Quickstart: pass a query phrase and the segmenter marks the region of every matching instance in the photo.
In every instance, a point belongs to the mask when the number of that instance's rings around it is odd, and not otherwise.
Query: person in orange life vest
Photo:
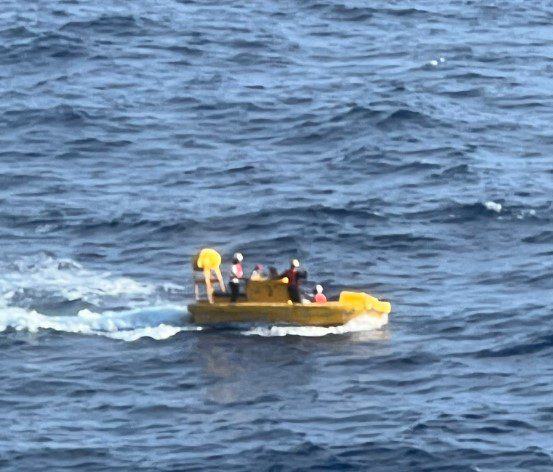
[[[235,253],[233,257],[233,263],[231,267],[229,285],[231,297],[231,302],[235,302],[238,300],[239,292],[239,283],[240,279],[242,279],[244,274],[242,266],[243,256],[241,253]]]
[[[326,297],[323,293],[323,288],[322,286],[318,284],[313,291],[313,297],[314,303],[324,303],[328,302]]]
[[[299,281],[300,275],[298,269],[300,265],[299,261],[296,259],[292,259],[290,269],[287,270],[280,275],[280,278],[287,277],[288,279],[288,292],[290,300],[294,303],[301,303],[301,296],[299,288]]]

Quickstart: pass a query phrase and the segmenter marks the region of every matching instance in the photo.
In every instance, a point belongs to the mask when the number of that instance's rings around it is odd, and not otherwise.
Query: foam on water
[[[92,303],[97,303],[102,297],[141,296],[152,294],[156,288],[152,285],[138,282],[128,277],[114,276],[109,272],[97,272],[84,268],[76,262],[69,259],[56,259],[49,256],[41,255],[27,257],[10,264],[2,264],[2,275],[0,279],[0,292],[4,300],[8,302],[17,295],[26,291],[41,292],[59,295],[68,300],[76,300],[80,299]]]
[[[500,213],[502,209],[502,205],[499,203],[492,201],[486,201],[485,203],[484,201],[484,205],[488,210],[495,211],[496,213]]]
[[[201,330],[201,327],[180,325],[186,313],[186,308],[177,306],[159,306],[118,312],[110,311],[103,313],[97,313],[87,310],[82,310],[75,316],[48,316],[33,310],[27,310],[17,307],[4,307],[0,309],[0,333],[10,328],[20,331],[36,332],[43,329],[49,329],[62,332],[83,334],[98,335],[128,341],[133,341],[144,337],[148,337],[158,340],[166,339],[182,331]]]
[[[171,337],[180,332],[187,331],[201,331],[203,328],[196,326],[173,326],[163,324],[153,327],[148,327],[125,331],[119,331],[107,333],[105,335],[111,338],[130,342],[147,337],[156,340],[164,340]]]
[[[44,255],[26,257],[15,262],[3,264],[0,282],[0,333],[10,328],[20,331],[36,332],[43,329],[49,329],[62,332],[98,335],[128,341],[132,341],[145,337],[161,340],[172,336],[181,331],[202,329],[194,326],[181,326],[183,319],[186,315],[186,307],[171,305],[145,306],[148,302],[144,297],[153,294],[156,287],[151,284],[138,282],[128,277],[115,276],[108,272],[97,272],[84,268],[75,261],[68,259],[57,259]],[[93,304],[116,298],[118,306],[127,304],[131,307],[126,310],[108,310],[100,313],[87,309],[82,309],[73,316],[50,316],[33,309],[28,309],[27,304],[55,296],[61,297],[67,301],[82,300]],[[167,283],[162,287],[167,291],[173,291],[181,288],[174,284]]]
[[[387,316],[380,319],[376,319],[370,316],[360,316],[343,325],[328,327],[306,326],[283,326],[257,327],[243,332],[244,335],[255,335],[265,337],[276,337],[292,335],[294,336],[319,337],[334,334],[343,334],[367,331],[376,330],[387,324],[388,320]]]

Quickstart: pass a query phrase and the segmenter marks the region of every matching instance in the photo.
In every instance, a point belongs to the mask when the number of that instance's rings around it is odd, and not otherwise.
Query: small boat
[[[367,316],[379,321],[381,325],[386,324],[392,307],[389,302],[379,300],[371,295],[361,292],[341,291],[338,301],[330,301],[326,303],[292,303],[289,299],[287,278],[273,280],[247,280],[245,294],[240,297],[237,302],[231,303],[227,294],[215,293],[213,299],[213,304],[206,300],[199,300],[188,306],[192,322],[201,325],[239,323],[274,323],[307,326],[319,326],[324,327],[342,325],[360,316]]]

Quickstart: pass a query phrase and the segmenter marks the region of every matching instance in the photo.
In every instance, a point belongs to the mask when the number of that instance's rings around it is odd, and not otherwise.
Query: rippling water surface
[[[233,2],[211,1],[79,1],[21,2],[7,0],[0,13],[0,465],[3,470],[218,470],[553,471],[553,267],[552,6],[548,1],[285,1]],[[214,330],[189,324],[185,308],[192,298],[188,258],[204,244],[218,248],[227,260],[236,249],[244,252],[248,271],[257,261],[283,268],[291,256],[301,258],[313,282],[321,282],[332,296],[347,286],[393,301],[389,325],[376,329],[362,320],[341,328],[242,327]]]

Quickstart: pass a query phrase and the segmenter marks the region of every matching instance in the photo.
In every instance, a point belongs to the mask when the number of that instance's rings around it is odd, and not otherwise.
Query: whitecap
[[[484,204],[485,207],[489,210],[497,212],[497,213],[501,212],[502,208],[502,205],[493,201],[485,201]]]

